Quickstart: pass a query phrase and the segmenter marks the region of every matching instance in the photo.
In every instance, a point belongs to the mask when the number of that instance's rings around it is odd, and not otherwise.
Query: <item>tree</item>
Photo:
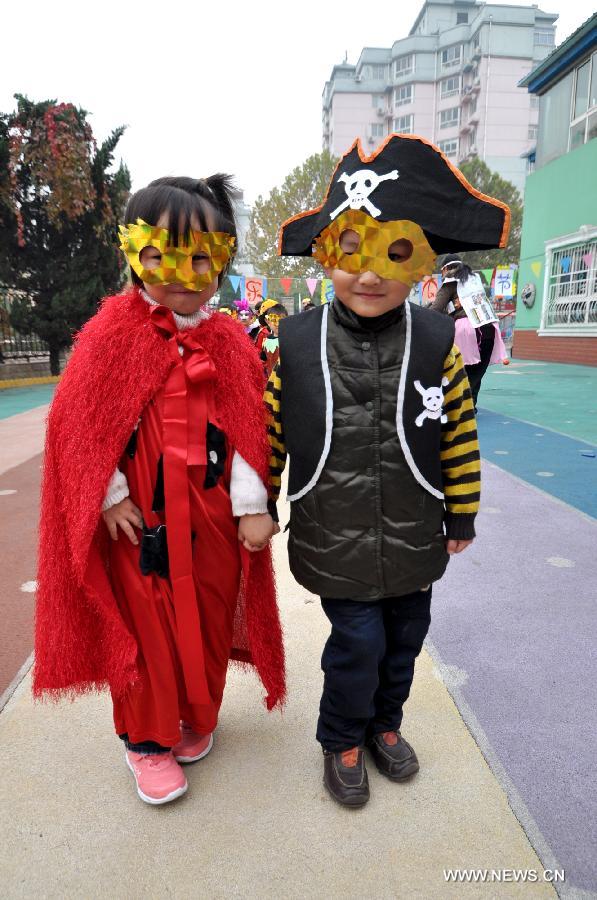
[[[281,187],[273,189],[267,198],[259,197],[254,206],[246,242],[247,257],[257,272],[273,277],[305,277],[321,275],[321,267],[314,259],[295,257],[280,257],[277,252],[279,231],[281,223],[291,217],[321,204],[338,160],[325,150],[308,158],[301,166],[297,166],[285,179]]]
[[[24,334],[34,332],[49,344],[51,372],[58,375],[60,351],[71,344],[72,336],[96,310],[99,299],[122,286],[124,266],[117,244],[117,226],[122,216],[130,188],[130,176],[123,162],[114,173],[110,171],[115,149],[125,129],[119,126],[98,148],[87,120],[87,112],[70,104],[49,100],[36,103],[21,95],[15,95],[18,107],[14,113],[0,115],[0,283],[17,295],[11,306],[11,324]]]
[[[506,247],[502,249],[473,251],[459,254],[463,260],[475,270],[505,265],[519,262],[523,207],[521,195],[515,186],[510,182],[504,179],[496,172],[491,170],[482,160],[476,158],[471,161],[463,163],[460,167],[461,172],[476,189],[489,196],[501,200],[509,205],[511,213],[511,223],[509,239]]]

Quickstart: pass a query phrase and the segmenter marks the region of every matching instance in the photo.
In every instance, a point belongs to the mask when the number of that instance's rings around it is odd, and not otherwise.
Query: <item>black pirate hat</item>
[[[489,249],[506,246],[510,223],[510,209],[505,203],[485,195],[473,188],[459,170],[429,141],[413,135],[391,134],[371,156],[366,156],[358,139],[341,159],[334,173],[323,205],[287,220],[280,229],[279,255],[311,256],[313,242],[326,226],[347,209],[360,209],[379,221],[410,220],[419,225],[436,254],[454,251]]]

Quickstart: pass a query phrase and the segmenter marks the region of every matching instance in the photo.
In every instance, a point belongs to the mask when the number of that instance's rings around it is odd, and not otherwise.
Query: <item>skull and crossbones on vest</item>
[[[375,218],[381,214],[381,210],[372,203],[369,197],[377,188],[381,182],[388,180],[396,180],[399,176],[397,168],[381,176],[372,170],[362,169],[349,175],[345,172],[337,178],[339,182],[344,182],[347,199],[329,214],[331,219],[335,219],[342,211],[348,207],[353,210],[365,209],[371,217]]]
[[[419,380],[414,380],[414,386],[421,396],[424,407],[424,409],[416,418],[415,423],[417,427],[422,427],[424,421],[428,418],[434,420],[440,419],[442,424],[448,421],[447,415],[442,413],[442,406],[444,398],[443,392],[443,388],[449,384],[449,381],[444,375],[441,386],[433,386],[428,388],[424,388]]]

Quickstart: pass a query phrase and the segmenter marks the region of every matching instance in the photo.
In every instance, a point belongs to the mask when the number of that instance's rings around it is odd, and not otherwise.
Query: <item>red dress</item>
[[[35,629],[34,695],[56,698],[109,688],[115,701],[116,729],[128,731],[132,740],[155,739],[167,746],[177,740],[179,716],[205,733],[214,727],[222,695],[228,658],[255,668],[263,684],[268,710],[284,703],[284,657],[269,547],[251,555],[239,544],[228,489],[233,447],[267,484],[269,460],[261,368],[242,328],[225,316],[213,316],[190,331],[178,332],[171,314],[161,306],[151,313],[137,288],[104,300],[99,312],[83,327],[50,409],[43,469]],[[101,507],[113,470],[119,465],[126,472],[133,501],[141,507],[147,529],[165,520],[151,511],[159,457],[162,452],[170,576],[141,575],[139,550],[122,534],[112,543],[101,516]],[[217,457],[220,465],[223,434],[228,446],[227,467],[213,487],[204,488],[205,467],[214,475],[213,453],[207,457],[207,422],[211,423],[209,443],[220,441]],[[130,461],[124,450],[139,420],[138,450]]]
[[[111,544],[109,569],[111,584],[123,618],[138,646],[137,664],[139,679],[123,698],[113,696],[115,728],[118,734],[127,733],[131,742],[154,741],[164,746],[173,746],[179,739],[179,723],[182,718],[199,733],[209,733],[215,729],[224,688],[232,641],[234,616],[239,589],[241,567],[237,526],[233,517],[229,492],[231,453],[228,447],[226,468],[215,487],[204,489],[206,465],[187,466],[191,528],[193,533],[192,571],[201,629],[194,639],[201,642],[208,693],[203,703],[189,701],[179,653],[175,603],[170,580],[154,574],[142,575],[139,565],[139,550],[120,532],[118,541]],[[127,478],[131,500],[141,509],[145,526],[168,525],[165,514],[151,512],[159,459],[164,451],[163,428],[164,388],[145,407],[137,433],[136,451],[133,459],[124,456],[120,467]],[[190,386],[191,391],[206,391],[205,383]],[[171,504],[166,493],[166,509]]]

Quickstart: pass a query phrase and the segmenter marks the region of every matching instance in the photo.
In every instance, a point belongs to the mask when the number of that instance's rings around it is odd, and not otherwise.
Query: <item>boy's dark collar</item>
[[[404,304],[394,308],[377,317],[365,317],[359,316],[353,311],[343,304],[337,296],[333,301],[332,306],[332,312],[337,322],[348,329],[353,331],[362,332],[376,332],[381,331],[401,320],[404,315]]]

